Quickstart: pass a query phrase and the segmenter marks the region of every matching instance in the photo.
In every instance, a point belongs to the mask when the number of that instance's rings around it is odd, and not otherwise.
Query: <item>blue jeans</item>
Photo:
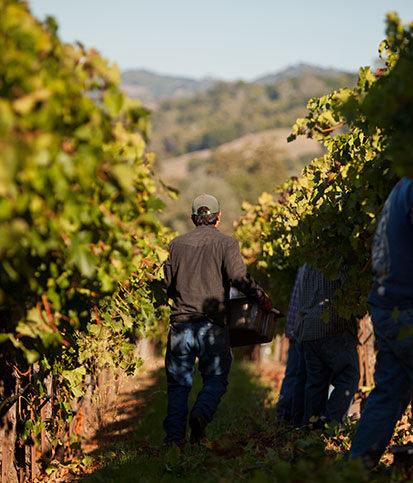
[[[305,362],[301,346],[298,342],[290,339],[288,354],[286,369],[280,392],[277,408],[277,415],[278,419],[283,419],[292,423],[297,426],[301,425],[304,411],[304,392],[306,380],[306,375]]]
[[[304,341],[303,345],[307,376],[305,392],[305,410],[303,424],[308,424],[313,417],[320,418],[320,423],[335,421],[342,423],[347,413],[354,395],[357,390],[360,374],[356,337],[349,332],[345,332],[337,335],[326,337],[312,341]],[[328,398],[329,385],[334,385],[334,389]]]
[[[375,335],[378,342],[378,350],[375,369],[375,387],[369,396],[351,446],[350,453],[353,458],[361,457],[365,466],[370,468],[376,465],[390,441],[396,424],[403,414],[413,396],[413,308],[405,310],[399,312],[397,318],[393,318],[391,310],[387,310],[372,306],[371,313]]]
[[[211,421],[228,384],[228,376],[232,360],[232,354],[230,349],[228,327],[221,327],[206,320],[199,322],[190,322],[171,325],[169,329],[165,365],[168,389],[168,401],[167,416],[163,424],[166,435],[165,442],[170,443],[174,442],[178,444],[185,438],[188,409],[188,396],[191,389],[196,357],[199,359],[199,368],[203,382],[203,386],[198,395],[191,412],[200,415],[207,424]]]

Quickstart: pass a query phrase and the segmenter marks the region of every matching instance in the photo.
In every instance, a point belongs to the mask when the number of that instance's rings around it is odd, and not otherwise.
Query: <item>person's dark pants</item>
[[[357,390],[360,375],[359,370],[359,363],[356,337],[349,332],[339,334],[312,341],[304,341],[303,345],[307,376],[305,392],[305,410],[303,422],[304,426],[314,421],[316,426],[333,421],[342,422],[346,416],[354,395]],[[328,396],[330,383],[334,388],[330,396]]]
[[[351,445],[350,454],[352,458],[361,457],[365,467],[372,468],[377,464],[390,441],[396,424],[406,409],[413,396],[413,308],[401,311],[395,316],[392,311],[371,306],[371,314],[375,336],[378,342],[378,350],[375,369],[375,387],[369,396]]]
[[[192,378],[197,356],[199,360],[198,367],[202,377],[203,385],[192,408],[191,413],[200,415],[207,425],[211,421],[221,399],[226,390],[232,358],[227,327],[222,327],[205,320],[200,322],[191,322],[171,325],[169,329],[165,365],[168,389],[168,401],[167,416],[163,424],[166,433],[165,442],[179,444],[185,438],[188,409],[188,396],[192,386]]]
[[[277,408],[277,416],[279,420],[283,419],[297,426],[301,425],[304,411],[304,394],[306,378],[305,362],[301,346],[298,342],[290,339],[286,369],[280,392]]]

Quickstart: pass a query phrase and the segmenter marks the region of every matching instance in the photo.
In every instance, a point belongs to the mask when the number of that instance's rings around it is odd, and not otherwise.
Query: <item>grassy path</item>
[[[80,480],[84,483],[183,482],[236,482],[240,481],[296,483],[305,482],[370,482],[409,481],[401,476],[396,470],[383,466],[373,473],[366,473],[357,462],[347,462],[343,460],[343,454],[348,446],[354,425],[339,431],[332,427],[328,435],[296,429],[276,420],[275,411],[277,396],[274,386],[260,377],[260,368],[250,364],[234,363],[230,375],[230,384],[213,421],[207,428],[207,440],[201,446],[193,447],[187,444],[182,452],[175,448],[169,449],[163,446],[162,422],[166,408],[166,384],[162,366],[155,372],[149,386],[130,395],[130,400],[123,407],[127,414],[122,420],[123,430],[120,437],[119,428],[109,427],[105,428],[108,444],[102,447],[94,457],[96,471]],[[197,373],[190,396],[190,405],[194,400],[202,382]],[[115,431],[119,436],[112,437]]]

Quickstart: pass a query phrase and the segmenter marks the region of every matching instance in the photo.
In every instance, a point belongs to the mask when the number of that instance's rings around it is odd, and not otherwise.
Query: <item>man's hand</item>
[[[264,295],[260,298],[259,305],[260,308],[265,311],[271,311],[271,310],[273,307],[272,303],[269,297],[265,292]]]

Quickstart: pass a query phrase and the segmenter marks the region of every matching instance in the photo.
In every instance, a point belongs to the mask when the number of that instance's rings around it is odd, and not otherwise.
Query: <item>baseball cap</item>
[[[214,196],[207,194],[201,194],[193,200],[192,207],[192,214],[197,216],[199,208],[204,206],[208,208],[210,213],[205,214],[212,214],[220,212],[220,205],[218,200]]]

